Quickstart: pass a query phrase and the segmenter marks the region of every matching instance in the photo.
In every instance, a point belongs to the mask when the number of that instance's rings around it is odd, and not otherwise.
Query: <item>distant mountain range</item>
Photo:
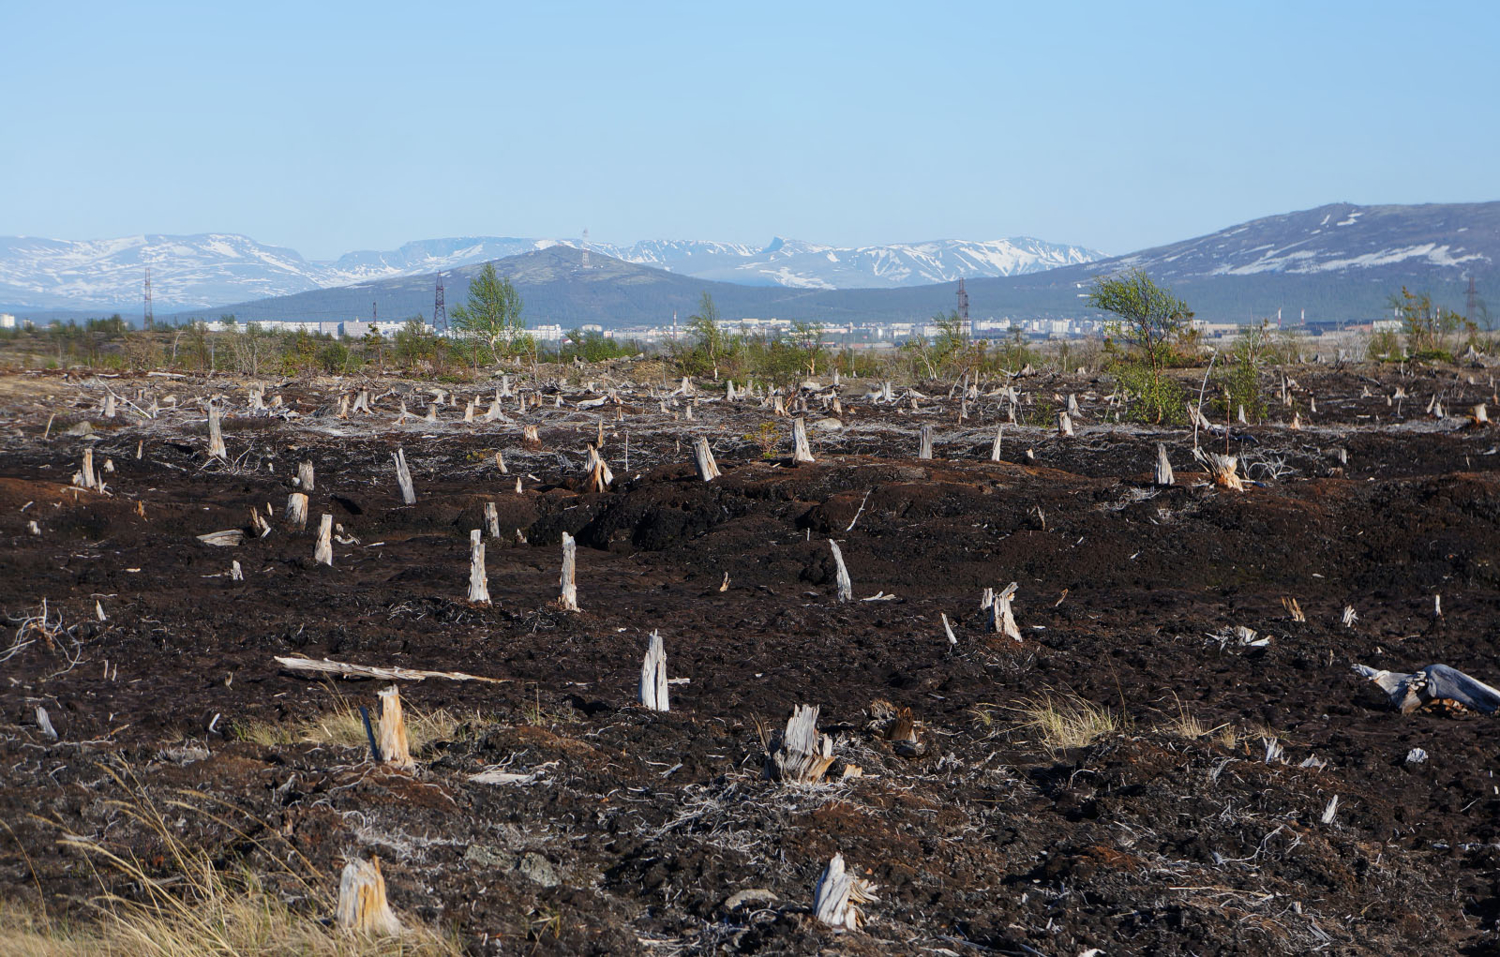
[[[331,262],[309,261],[292,249],[265,245],[235,233],[185,236],[149,235],[98,241],[70,241],[0,236],[0,304],[41,309],[133,308],[141,302],[146,268],[150,265],[154,304],[160,309],[198,308],[445,271],[565,245],[582,248],[580,241],[488,237],[441,239],[408,243],[395,250],[350,252]],[[1026,238],[981,242],[951,240],[852,248],[834,247],[778,238],[764,248],[713,242],[656,240],[639,242],[627,247],[589,243],[590,253],[693,277],[746,284],[820,289],[909,286],[956,280],[961,277],[1006,276],[1097,260],[1102,254],[1089,249]]]
[[[1247,323],[1281,314],[1284,322],[1333,323],[1370,320],[1387,314],[1385,300],[1403,286],[1431,292],[1443,304],[1463,312],[1467,279],[1473,274],[1482,296],[1500,285],[1500,202],[1468,204],[1364,207],[1342,204],[1255,220],[1187,241],[1102,260],[1007,277],[966,279],[973,317],[1077,318],[1093,315],[1082,300],[1094,278],[1138,267],[1172,288],[1205,320]],[[664,323],[693,314],[703,291],[711,293],[724,316],[825,321],[922,319],[956,306],[954,282],[881,289],[828,289],[756,286],[702,279],[592,253],[586,269],[576,248],[557,244],[497,261],[497,269],[517,283],[531,323],[627,325]],[[432,314],[434,275],[379,280],[188,314],[212,317],[224,310],[245,319],[342,319],[377,314],[389,318]],[[476,266],[464,266],[445,274],[447,302],[461,302]]]

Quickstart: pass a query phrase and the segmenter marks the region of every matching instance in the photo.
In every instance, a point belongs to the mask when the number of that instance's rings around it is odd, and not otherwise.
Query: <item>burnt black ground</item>
[[[752,440],[768,409],[709,401],[677,421],[642,394],[616,408],[508,410],[515,423],[464,425],[450,406],[438,422],[393,426],[394,396],[371,419],[337,420],[330,383],[290,383],[277,390],[299,418],[248,418],[242,383],[111,380],[116,391],[230,396],[226,438],[236,469],[205,462],[201,413],[100,418],[98,383],[35,378],[11,382],[0,476],[0,605],[13,620],[47,603],[73,631],[53,649],[39,642],[0,664],[0,801],[17,839],[0,842],[0,875],[12,896],[67,905],[99,890],[86,861],[56,843],[63,827],[151,855],[151,838],[110,812],[114,769],[158,800],[191,788],[253,816],[256,845],[206,816],[183,813],[181,828],[230,864],[275,873],[266,855],[295,848],[332,876],[348,853],[379,853],[399,911],[458,929],[476,952],[579,953],[1024,953],[1359,953],[1492,951],[1496,937],[1497,787],[1491,718],[1393,714],[1375,688],[1349,672],[1353,662],[1406,671],[1440,661],[1498,683],[1496,432],[1422,414],[1435,391],[1455,410],[1489,398],[1488,372],[1455,369],[1424,375],[1297,369],[1296,405],[1244,430],[1256,484],[1241,494],[1211,487],[1191,462],[1191,432],[1112,422],[1105,380],[1021,379],[1031,412],[1077,393],[1085,411],[1071,440],[1046,429],[1007,426],[999,464],[987,460],[1001,404],[982,397],[960,426],[957,399],[924,399],[918,412],[874,405],[847,387],[843,430],[812,430],[816,465],[790,466],[787,419],[771,459]],[[250,745],[234,731],[254,721],[307,719],[346,700],[374,704],[374,683],[320,684],[279,671],[273,654],[483,673],[507,684],[408,683],[407,708],[476,715],[411,776],[370,766],[358,748]],[[798,703],[818,704],[841,757],[864,775],[819,789],[787,789],[760,780],[763,735]],[[879,887],[865,932],[836,937],[807,914],[816,875],[836,850]],[[1020,716],[1029,701],[1075,695],[1118,712],[1127,725],[1084,748],[1050,752]],[[311,536],[287,530],[279,515],[300,459],[317,466],[311,514],[332,513],[359,544],[336,544],[332,569],[313,563]],[[675,711],[648,715],[631,704],[649,630],[665,637]],[[466,604],[468,534],[493,500],[505,534],[488,548],[490,608]],[[96,427],[95,461],[113,460],[109,497],[65,491],[86,439],[58,434],[83,417]],[[913,709],[927,751],[903,758],[870,727],[877,701]],[[1021,644],[984,631],[979,593],[1017,581]],[[553,609],[562,532],[578,537],[580,615]],[[248,509],[271,504],[274,531],[230,550],[201,545],[194,535],[248,524]],[[583,452],[603,418],[614,489],[584,492]],[[829,537],[839,540],[860,600],[883,592],[893,600],[836,604]],[[691,437],[709,435],[724,476],[703,484],[689,464]],[[473,785],[468,775],[494,764],[540,772],[531,785]],[[420,500],[401,505],[389,460],[397,443],[406,449]],[[1267,648],[1224,646],[1206,637],[1239,624],[1273,636]],[[1166,443],[1181,484],[1160,491],[1148,483],[1157,441]],[[727,897],[765,887],[779,899],[726,912]],[[1167,730],[1184,713],[1218,732],[1192,740]],[[937,459],[916,460],[917,428],[935,426]],[[63,740],[44,739],[32,714],[44,705]],[[523,448],[520,424],[539,424],[542,449]],[[1285,746],[1286,762],[1263,762],[1269,736]],[[939,618],[954,620],[960,644],[950,651]],[[1282,598],[1298,600],[1308,621],[1292,622]]]

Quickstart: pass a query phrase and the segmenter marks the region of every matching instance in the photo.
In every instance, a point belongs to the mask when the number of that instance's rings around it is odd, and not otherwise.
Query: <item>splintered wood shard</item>
[[[1003,435],[1003,425],[998,425],[990,454],[990,460],[996,462],[1002,461],[1001,456],[1001,450]]]
[[[412,505],[417,502],[411,477],[404,454],[404,449],[399,446],[393,456],[398,484],[399,484],[403,500],[406,505]]]
[[[1208,470],[1216,485],[1230,490],[1243,491],[1244,487],[1242,479],[1237,473],[1238,461],[1237,456],[1195,450],[1195,452]]]
[[[284,515],[285,520],[299,530],[305,530],[308,517],[308,496],[301,492],[292,492],[289,496]]]
[[[815,890],[814,911],[817,918],[821,923],[839,930],[858,930],[859,910],[851,903],[852,881],[846,870],[842,854],[836,854],[819,877]]]
[[[392,685],[380,691],[379,752],[383,761],[405,769],[416,766],[411,756],[407,730],[404,720],[398,686]]]
[[[793,422],[794,454],[794,463],[813,463],[814,459],[808,441],[804,417],[796,417]]]
[[[721,473],[716,463],[706,437],[699,437],[694,444],[694,449],[697,468],[701,479],[706,482],[711,481],[715,478],[720,477]]]
[[[941,613],[941,620],[944,627],[947,639],[950,645],[957,645],[957,639],[950,622],[945,613]]]
[[[227,462],[227,451],[222,436],[220,420],[220,413],[216,403],[210,402],[208,408],[209,441],[208,448],[208,455],[212,458],[216,457]]]
[[[1023,639],[1013,616],[1012,602],[1018,587],[1017,582],[1012,582],[1001,592],[997,594],[993,589],[985,589],[981,605],[981,609],[988,612],[993,631],[1007,636],[1018,642]]]
[[[819,706],[798,705],[794,709],[783,733],[772,740],[765,767],[766,775],[770,779],[787,783],[816,784],[821,780],[834,760],[832,753],[832,739],[819,733],[816,726],[820,710]]]
[[[331,545],[333,518],[332,514],[322,514],[315,549],[315,562],[324,564],[331,567],[333,563],[333,555]]]
[[[852,600],[852,584],[838,544],[830,538],[829,542],[836,567],[837,599],[840,603]]]
[[[669,712],[669,688],[666,670],[666,658],[663,641],[658,632],[652,631],[647,652],[643,662],[638,693],[638,702],[651,711]]]
[[[1174,481],[1173,470],[1163,443],[1157,443],[1157,460],[1155,468],[1154,481],[1156,485],[1165,487],[1173,485]]]
[[[933,429],[931,425],[922,425],[920,433],[919,459],[930,460],[933,456]]]
[[[523,427],[523,443],[529,448],[534,450],[541,448],[541,441],[539,435],[538,426],[534,424],[528,424]]]
[[[562,532],[562,564],[560,580],[560,589],[559,606],[566,611],[580,611],[577,599],[577,592],[575,579],[576,545],[575,539],[568,532]]]
[[[341,875],[335,919],[339,927],[354,933],[389,936],[397,936],[403,932],[402,925],[390,909],[387,901],[385,883],[376,857],[368,861],[352,860],[346,865]]]
[[[468,599],[471,603],[488,605],[490,602],[485,565],[485,547],[480,529],[473,529],[470,534],[470,549],[471,563]]]
[[[501,451],[495,451],[495,459],[498,470],[502,474],[509,474]]]
[[[315,486],[315,476],[313,463],[310,461],[299,462],[298,471],[298,486],[302,491],[307,492],[313,491]]]

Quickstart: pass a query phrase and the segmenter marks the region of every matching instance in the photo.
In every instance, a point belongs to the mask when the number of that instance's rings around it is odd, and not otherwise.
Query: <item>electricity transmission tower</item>
[[[441,272],[439,272],[436,279],[435,298],[433,314],[433,324],[436,331],[441,335],[446,335],[448,331],[448,318],[445,305],[445,292]]]

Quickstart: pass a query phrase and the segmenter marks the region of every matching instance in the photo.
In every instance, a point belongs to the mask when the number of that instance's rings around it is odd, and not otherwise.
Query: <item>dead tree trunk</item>
[[[404,720],[398,686],[392,685],[379,692],[381,711],[379,721],[379,750],[382,761],[406,769],[414,767],[415,763],[411,756],[407,730]]]
[[[298,470],[298,486],[302,491],[307,492],[313,491],[315,487],[315,473],[313,464],[310,460],[299,463]]]
[[[331,567],[333,563],[333,555],[331,545],[333,518],[332,514],[322,514],[315,550],[315,561]]]
[[[470,603],[486,605],[490,604],[485,565],[485,547],[480,529],[473,529],[470,534],[470,544],[471,562],[468,598]],[[498,535],[498,520],[496,520],[496,535]],[[488,507],[493,509],[493,502]]]
[[[653,631],[643,663],[638,693],[639,703],[651,711],[669,712],[669,696],[665,654],[663,640],[658,632]]]
[[[765,774],[769,779],[788,783],[815,784],[820,781],[833,761],[831,738],[818,732],[816,727],[820,709],[816,706],[797,705],[789,719],[784,733],[773,739],[765,764]]]
[[[370,861],[350,860],[342,871],[335,917],[338,926],[353,933],[391,936],[400,936],[404,928],[388,906],[385,884],[377,859],[372,857]]]
[[[695,440],[694,448],[697,466],[700,477],[703,481],[707,482],[722,475],[714,459],[706,437],[700,437]]]
[[[933,456],[933,429],[931,425],[922,425],[920,432],[920,436],[919,459],[930,460]]]
[[[284,516],[285,520],[300,531],[305,531],[308,517],[308,496],[300,492],[293,492],[289,496]]]
[[[575,576],[576,552],[576,542],[568,532],[562,532],[562,561],[559,605],[563,610],[576,612],[580,610],[577,599]]]
[[[1157,443],[1157,459],[1154,476],[1154,484],[1164,487],[1174,485],[1174,474],[1163,443]]]
[[[794,463],[811,463],[815,461],[809,446],[804,417],[797,417],[793,422],[794,454]]]
[[[497,506],[495,502],[487,502],[484,508],[485,522],[487,531],[490,537],[496,539],[500,538],[500,531]]]
[[[1003,435],[1003,425],[998,425],[990,455],[990,460],[996,462],[1002,461],[1001,456],[1001,450]]]
[[[208,454],[211,458],[216,457],[227,462],[227,451],[222,438],[219,409],[215,403],[210,402],[208,409],[209,441],[208,448]]]
[[[839,547],[836,542],[831,539],[829,541],[836,567],[837,601],[842,603],[852,600],[852,584]]]
[[[416,503],[416,498],[411,477],[404,454],[404,449],[399,447],[393,455],[397,479],[402,495],[403,500],[406,505],[412,505]]]

